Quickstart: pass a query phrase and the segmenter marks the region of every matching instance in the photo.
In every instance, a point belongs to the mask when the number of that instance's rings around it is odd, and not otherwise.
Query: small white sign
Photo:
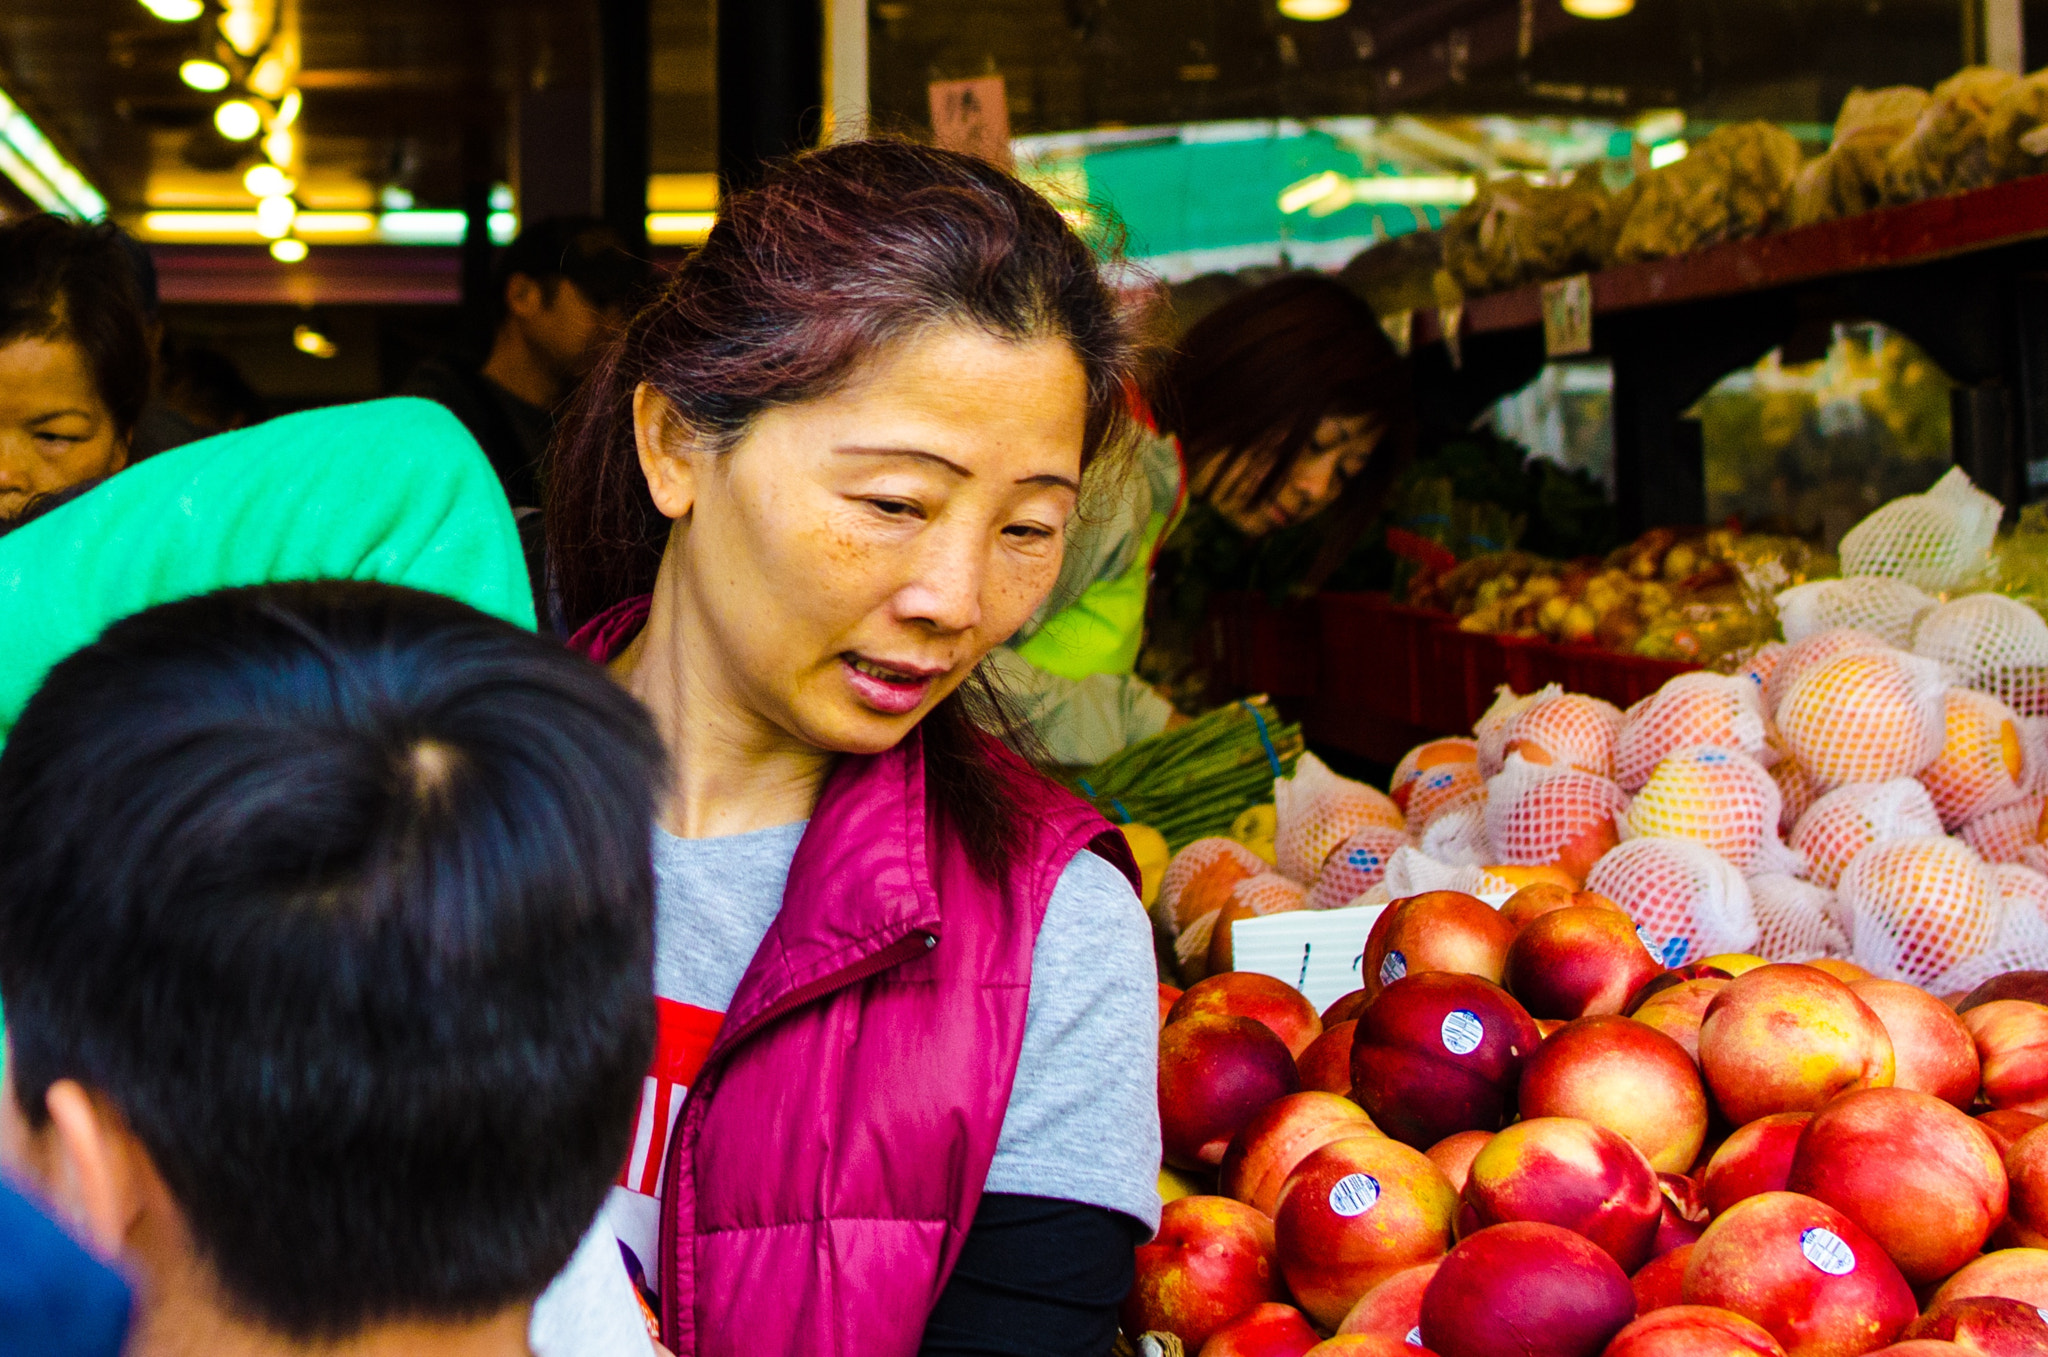
[[[1546,355],[1553,358],[1590,353],[1593,346],[1593,297],[1590,279],[1585,273],[1543,284],[1541,293]]]
[[[1271,975],[1297,988],[1319,1011],[1364,985],[1361,967],[1366,937],[1385,906],[1356,906],[1324,911],[1297,911],[1237,921],[1231,928],[1234,969]]]

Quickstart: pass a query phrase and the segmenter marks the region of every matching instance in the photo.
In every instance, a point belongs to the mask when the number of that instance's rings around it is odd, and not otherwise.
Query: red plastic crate
[[[1316,617],[1312,600],[1275,605],[1266,595],[1252,591],[1235,591],[1217,595],[1212,601],[1203,639],[1205,654],[1199,657],[1208,669],[1213,686],[1237,695],[1265,694],[1276,699],[1313,697],[1318,691],[1318,649]]]
[[[1616,653],[1583,646],[1549,646],[1544,682],[1558,682],[1568,690],[1606,699],[1624,709],[1655,691],[1676,675],[1698,669],[1699,665]]]

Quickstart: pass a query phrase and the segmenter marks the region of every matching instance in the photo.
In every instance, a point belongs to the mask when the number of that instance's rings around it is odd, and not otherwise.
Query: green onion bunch
[[[1237,816],[1251,806],[1272,801],[1275,776],[1290,776],[1304,748],[1300,727],[1282,722],[1262,695],[1219,708],[1178,727],[1124,749],[1071,781],[1073,786],[1114,823],[1141,822],[1159,830],[1174,853],[1199,838],[1226,834]]]

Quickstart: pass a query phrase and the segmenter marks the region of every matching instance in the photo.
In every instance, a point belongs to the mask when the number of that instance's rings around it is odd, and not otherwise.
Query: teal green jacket
[[[304,412],[176,448],[121,473],[83,496],[0,538],[0,742],[54,663],[92,641],[112,622],[154,605],[226,587],[305,579],[364,579],[438,592],[530,629],[535,625],[532,598],[513,518],[497,479],[475,441],[445,408],[422,399],[392,399]]]

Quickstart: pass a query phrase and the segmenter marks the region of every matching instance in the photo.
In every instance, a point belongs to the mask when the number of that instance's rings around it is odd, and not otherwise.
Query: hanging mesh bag
[[[2021,715],[2032,717],[2048,715],[2048,621],[2025,604],[2003,595],[1980,592],[1939,605],[1922,619],[1913,641],[1914,652],[1942,664],[1953,683],[1997,696]]]
[[[1435,814],[1419,832],[1410,835],[1411,843],[1424,854],[1438,861],[1460,866],[1483,866],[1501,861],[1488,831],[1488,789],[1483,783],[1478,788]]]
[[[1412,822],[1413,813],[1410,802],[1415,784],[1435,769],[1469,764],[1476,766],[1478,759],[1477,740],[1466,737],[1451,737],[1427,742],[1410,749],[1397,765],[1389,784],[1389,796]]]
[[[1805,861],[1809,880],[1834,890],[1848,864],[1870,846],[1905,839],[1939,835],[1943,831],[1939,815],[1925,786],[1912,778],[1900,778],[1881,783],[1849,784],[1820,797],[1794,827],[1789,844]]]
[[[1633,839],[1608,852],[1592,869],[1585,888],[1611,898],[1628,912],[1652,952],[1670,967],[1717,954],[1751,952],[1760,934],[1748,885],[1734,865],[1699,844],[1685,840]]]
[[[1768,869],[1785,870],[1796,865],[1777,838],[1783,801],[1779,787],[1768,770],[1741,753],[1710,746],[1679,751],[1662,760],[1629,805],[1626,823],[1632,836],[1692,840],[1721,856],[1745,872]]]
[[[1502,770],[1515,721],[1524,713],[1545,698],[1563,696],[1561,685],[1551,684],[1533,694],[1519,695],[1505,684],[1497,688],[1494,702],[1475,724],[1474,729],[1478,750],[1478,759],[1482,773],[1490,778]]]
[[[1601,853],[1619,841],[1619,824],[1628,807],[1628,798],[1614,782],[1586,773],[1531,764],[1512,754],[1501,774],[1489,781],[1485,817],[1487,834],[1497,855],[1490,861],[1520,865],[1559,864],[1575,876],[1582,877]]]
[[[1616,748],[1616,782],[1631,793],[1645,784],[1658,763],[1673,753],[1690,748],[1710,746],[1738,751],[1762,762],[1770,757],[1767,728],[1753,682],[1736,676],[1699,672],[1680,674],[1628,709]]]
[[[1251,850],[1231,839],[1215,837],[1196,840],[1174,855],[1164,873],[1151,910],[1156,926],[1170,939],[1176,938],[1202,916],[1215,912],[1227,903],[1238,882],[1267,873],[1271,868]]]
[[[1329,853],[1358,830],[1372,824],[1403,831],[1406,826],[1401,811],[1388,796],[1363,783],[1338,776],[1311,753],[1301,757],[1292,776],[1275,781],[1276,826],[1275,843],[1277,865],[1281,874],[1309,886]]]
[[[1927,788],[1946,828],[1954,831],[1988,811],[2022,798],[2025,787],[2025,749],[2017,719],[2008,706],[1989,694],[1958,688],[1945,694],[1945,735],[1941,754],[1917,776]]]
[[[1504,754],[1517,754],[1532,764],[1570,768],[1604,778],[1612,778],[1616,746],[1625,714],[1616,706],[1597,697],[1545,689],[1509,724]]]
[[[2019,863],[2025,860],[2028,849],[2041,847],[2040,828],[2048,797],[2038,793],[2027,793],[2008,803],[1982,813],[1963,826],[1959,835],[1989,864]]]
[[[1780,872],[1751,876],[1748,881],[1759,932],[1754,954],[1771,961],[1803,961],[1821,957],[1845,958],[1849,951],[1848,940],[1833,916],[1834,893],[1823,887]]]
[[[1777,728],[1787,750],[1819,785],[1834,787],[1853,782],[1876,782],[1917,773],[1936,758],[1943,746],[1945,681],[1936,663],[1898,650],[1855,650],[1799,674],[1776,712]]]
[[[1763,687],[1763,711],[1774,718],[1792,684],[1806,672],[1852,651],[1885,648],[1885,643],[1875,636],[1849,628],[1837,628],[1817,634],[1787,648],[1766,678]]]
[[[1407,837],[1403,832],[1379,826],[1368,826],[1355,833],[1328,856],[1307,898],[1307,909],[1320,910],[1346,906],[1384,878],[1389,863],[1395,853],[1407,845]]]
[[[1837,889],[1837,908],[1847,917],[1851,960],[1880,977],[1900,978],[1925,986],[1961,961],[1989,948],[1997,932],[2003,906],[1990,870],[1964,842],[1944,837],[1920,837],[1875,844],[1856,856],[1843,872]]]
[[[1843,576],[1878,576],[1903,580],[1931,592],[1948,592],[1979,571],[1986,561],[2004,510],[1999,501],[1977,489],[1960,467],[1952,469],[1924,494],[1904,496],[1887,503],[1850,529],[1841,541],[1839,552]]]
[[[1831,629],[1854,628],[1881,639],[1888,644],[1903,648],[1911,645],[1916,625],[1937,601],[1905,580],[1866,576],[1814,581],[1780,592],[1775,599],[1786,641],[1795,643]]]

